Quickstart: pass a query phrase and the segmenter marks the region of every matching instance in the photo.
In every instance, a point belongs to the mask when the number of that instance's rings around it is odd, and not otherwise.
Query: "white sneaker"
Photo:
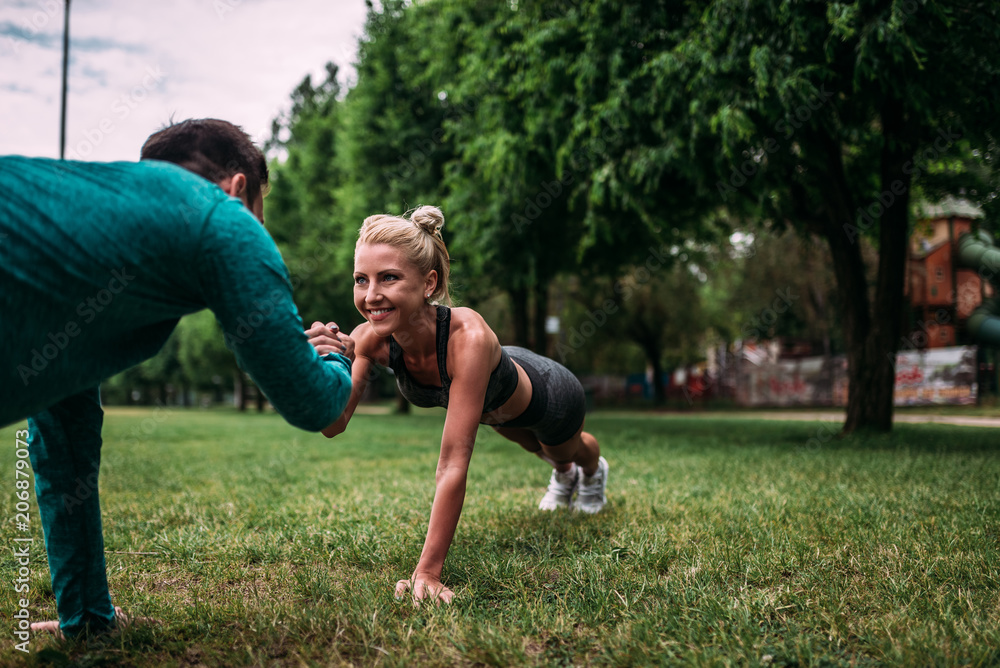
[[[573,505],[573,510],[593,514],[601,511],[606,503],[606,489],[609,466],[603,455],[599,460],[598,469],[593,476],[581,475],[577,499]]]
[[[574,463],[569,472],[561,473],[553,469],[549,484],[546,492],[539,504],[539,510],[550,511],[569,507],[573,496],[576,491],[581,479],[581,468]]]

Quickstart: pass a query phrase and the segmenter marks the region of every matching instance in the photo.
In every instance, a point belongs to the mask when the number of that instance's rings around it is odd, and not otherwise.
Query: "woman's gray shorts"
[[[575,375],[559,363],[524,348],[513,346],[503,346],[513,360],[523,367],[532,384],[532,395],[529,405],[519,417],[495,426],[511,428],[524,428],[533,431],[540,443],[551,446],[559,445],[571,439],[583,425],[586,405],[583,386]]]

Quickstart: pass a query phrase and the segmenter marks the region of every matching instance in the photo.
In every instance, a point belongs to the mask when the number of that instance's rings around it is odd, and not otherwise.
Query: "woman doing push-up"
[[[454,593],[440,582],[442,568],[456,529],[465,497],[467,473],[479,423],[490,425],[501,435],[548,462],[554,468],[547,491],[538,506],[543,510],[567,508],[593,514],[604,508],[608,466],[593,435],[583,431],[585,404],[583,388],[577,378],[562,365],[521,347],[501,346],[496,335],[476,310],[449,307],[449,255],[440,233],[445,218],[437,207],[422,206],[406,218],[378,214],[364,220],[355,250],[354,303],[366,321],[351,333],[356,355],[352,373],[353,391],[341,418],[322,432],[330,438],[345,430],[376,364],[392,368],[400,391],[411,403],[423,407],[441,406],[447,409],[436,476],[436,486],[427,535],[420,559],[410,579],[397,582],[396,595],[412,590],[414,598],[450,601]],[[334,327],[316,323],[306,332],[318,353],[340,352],[348,341]]]

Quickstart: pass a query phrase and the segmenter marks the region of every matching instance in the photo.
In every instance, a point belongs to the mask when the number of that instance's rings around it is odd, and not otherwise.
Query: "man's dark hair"
[[[217,184],[237,173],[243,173],[247,180],[247,201],[251,206],[259,194],[267,192],[269,175],[265,157],[241,128],[226,121],[215,119],[190,119],[167,126],[151,135],[141,149],[140,159],[160,160],[174,163]]]

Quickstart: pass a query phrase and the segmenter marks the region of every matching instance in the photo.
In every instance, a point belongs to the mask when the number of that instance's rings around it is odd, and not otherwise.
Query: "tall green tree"
[[[635,108],[609,105],[609,96],[633,100],[645,87],[620,91],[617,84],[644,66],[643,40],[656,49],[676,44],[684,13],[683,3],[624,3],[600,0],[589,2],[528,0],[496,6],[488,22],[467,25],[461,76],[451,93],[460,101],[475,100],[475,113],[449,121],[448,127],[462,153],[447,168],[449,199],[468,219],[463,238],[482,260],[485,269],[512,295],[514,319],[521,338],[527,338],[527,303],[533,294],[535,340],[542,340],[548,285],[561,273],[574,273],[596,278],[619,273],[630,265],[641,264],[664,247],[713,236],[716,226],[704,215],[705,205],[677,173],[664,170],[663,150],[644,155],[631,151],[657,124],[647,100]]]
[[[456,231],[456,245],[466,257],[476,258],[477,270],[510,295],[515,342],[544,351],[549,286],[557,275],[575,267],[582,228],[580,216],[570,213],[570,196],[575,174],[570,170],[559,173],[558,150],[568,133],[570,121],[576,107],[567,70],[582,47],[570,21],[548,19],[541,14],[541,3],[524,3],[515,7],[497,4],[489,15],[465,22],[456,32],[455,43],[462,49],[461,69],[445,91],[452,104],[462,111],[447,118],[448,135],[457,148],[457,155],[447,166],[448,208],[461,213],[461,226]],[[477,3],[463,2],[470,16]]]
[[[338,147],[338,159],[346,176],[338,193],[340,208],[345,224],[355,237],[364,217],[377,213],[400,214],[421,204],[441,204],[443,197],[443,164],[453,155],[443,127],[448,110],[446,99],[440,98],[442,70],[450,68],[442,53],[449,49],[449,33],[441,26],[452,21],[448,13],[449,3],[411,4],[398,0],[386,0],[378,10],[370,4],[365,29],[359,45],[356,83],[345,98],[342,138]],[[446,225],[445,234],[451,234],[450,226]]]
[[[271,192],[265,200],[265,219],[267,228],[279,247],[290,272],[296,303],[307,326],[314,320],[336,321],[348,331],[356,316],[353,305],[351,273],[353,268],[348,247],[353,250],[353,234],[342,217],[342,207],[337,195],[345,179],[339,148],[343,132],[342,127],[343,105],[336,64],[326,63],[325,78],[316,85],[308,74],[292,93],[290,110],[284,118],[274,119],[268,150],[277,157],[271,162]]]
[[[681,0],[641,2],[559,0],[537,4],[546,21],[538,24],[541,31],[552,30],[549,26],[566,25],[574,34],[575,51],[567,60],[566,79],[572,86],[561,94],[572,99],[572,114],[557,149],[557,170],[574,176],[569,207],[582,222],[583,233],[575,249],[581,271],[612,276],[628,265],[642,264],[665,248],[723,243],[734,220],[701,179],[711,161],[705,138],[674,132],[674,126],[689,115],[690,109],[670,109],[652,92],[668,73],[651,65],[657,55],[677,48],[699,19],[695,4]]]
[[[959,150],[961,140],[986,148],[1000,129],[1000,92],[997,61],[990,57],[1000,36],[1000,5],[975,1],[869,0],[852,3],[791,3],[780,0],[718,0],[707,5],[695,25],[675,47],[650,54],[646,66],[635,74],[650,84],[646,97],[662,111],[663,128],[645,150],[681,145],[676,158],[695,170],[694,187],[714,187],[720,202],[733,214],[799,227],[824,239],[829,247],[840,297],[841,319],[849,364],[849,402],[844,432],[865,428],[888,430],[892,426],[893,362],[901,331],[905,256],[914,184],[925,178],[928,164]],[[879,252],[874,287],[868,284],[860,237],[869,235]]]

